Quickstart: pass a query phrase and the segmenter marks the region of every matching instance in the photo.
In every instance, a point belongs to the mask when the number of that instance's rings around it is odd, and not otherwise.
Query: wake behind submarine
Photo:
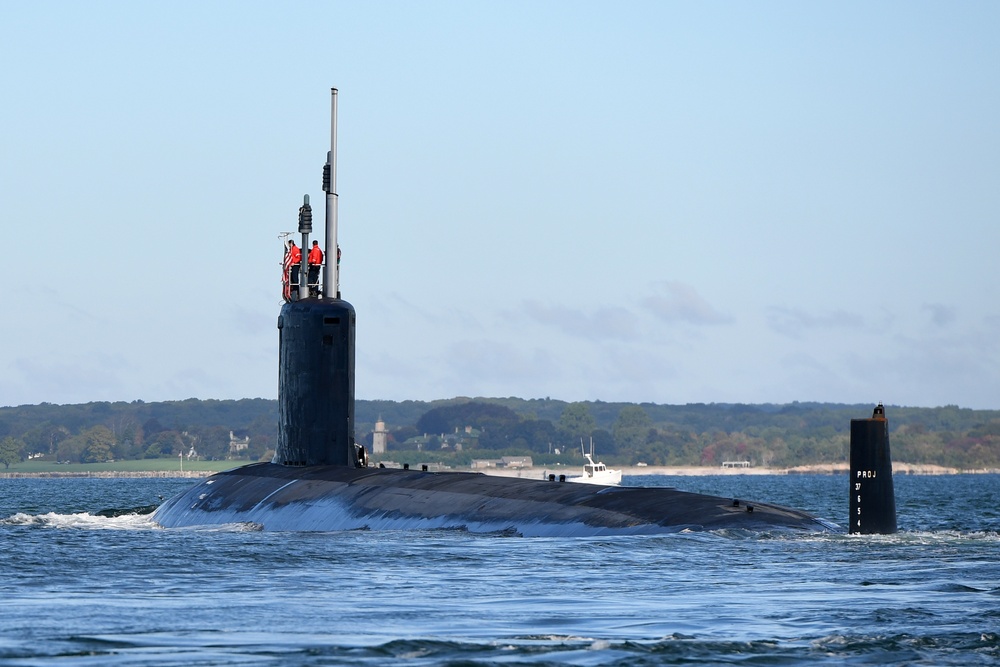
[[[434,472],[369,466],[364,448],[355,443],[355,308],[340,297],[339,261],[324,263],[321,283],[310,286],[305,279],[289,287],[277,321],[279,340],[279,410],[276,452],[272,462],[252,464],[213,475],[162,504],[152,515],[153,521],[166,528],[249,523],[269,531],[311,531],[460,528],[473,532],[500,532],[531,536],[578,536],[620,534],[650,534],[695,530],[739,529],[748,530],[840,531],[839,526],[805,512],[765,503],[686,492],[671,488],[623,487],[497,477],[471,472]],[[850,533],[894,533],[896,524],[887,423],[880,403],[871,419],[851,420]],[[336,126],[337,122],[337,90],[332,88],[331,143],[323,173],[323,189],[326,194],[325,238],[328,251],[337,248]],[[298,215],[303,249],[308,247],[313,221],[307,195]],[[308,275],[304,255],[298,276]]]

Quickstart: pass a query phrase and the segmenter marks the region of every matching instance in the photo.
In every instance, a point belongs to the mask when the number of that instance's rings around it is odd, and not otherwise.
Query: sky
[[[472,396],[667,403],[784,403],[806,401],[1000,409],[1000,185],[1000,2],[281,2],[95,2],[0,2],[0,220],[2,224],[0,405],[276,397],[281,233],[295,230],[304,193],[323,220],[322,168],[330,142],[330,88],[338,88],[338,190],[342,296],[357,310],[356,393],[358,399],[427,400]]]

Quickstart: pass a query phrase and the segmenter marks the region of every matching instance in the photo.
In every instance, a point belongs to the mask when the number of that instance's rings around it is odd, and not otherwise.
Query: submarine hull
[[[211,476],[162,504],[151,518],[165,528],[247,524],[269,531],[408,530],[440,528],[550,536],[669,533],[685,530],[818,531],[839,530],[836,526],[804,512],[773,505],[660,488],[607,486],[485,476],[481,473],[417,471],[367,467],[367,452],[355,440],[355,366],[356,314],[352,305],[340,298],[339,275],[340,248],[337,238],[336,149],[337,90],[332,88],[331,146],[324,169],[324,190],[327,194],[326,246],[328,254],[322,286],[312,296],[300,285],[297,299],[291,298],[291,278],[283,276],[286,301],[278,318],[278,431],[273,462],[249,465]],[[298,218],[303,247],[307,247],[312,228],[311,207],[305,194]],[[866,517],[877,513],[882,499],[865,501]],[[304,261],[299,273],[309,270]]]
[[[214,475],[161,505],[151,517],[161,526],[171,528],[245,523],[267,531],[300,531],[462,529],[479,533],[508,532],[525,536],[586,536],[616,534],[653,534],[692,530],[744,529],[754,531],[782,529],[801,531],[827,531],[836,527],[805,512],[763,503],[753,503],[666,488],[599,486],[491,476],[478,473],[420,471],[380,468],[350,468],[332,465],[293,467],[261,462]]]

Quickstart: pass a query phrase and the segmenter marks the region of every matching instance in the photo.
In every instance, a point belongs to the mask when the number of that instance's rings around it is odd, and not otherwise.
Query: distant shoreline
[[[718,466],[608,466],[621,471],[623,476],[638,476],[645,475],[668,476],[765,475],[820,474],[840,474],[847,475],[849,471],[849,463],[826,463],[784,468],[755,467],[741,468],[725,468]],[[931,464],[914,464],[893,462],[893,471],[894,475],[941,475],[964,474],[987,474],[1000,473],[998,469],[963,470]],[[481,471],[487,474],[498,476],[545,479],[548,474],[580,475],[583,469],[568,466],[559,468],[531,468],[519,470],[486,469]]]
[[[788,468],[751,467],[747,468],[723,468],[719,466],[624,466],[619,468],[624,476],[639,476],[643,475],[664,476],[770,475],[819,474],[848,474],[849,466],[845,463],[818,464]],[[0,472],[0,479],[35,478],[185,478],[196,479],[211,476],[215,471],[199,470],[187,471],[152,470],[148,471],[52,471],[30,472],[10,471]],[[893,463],[894,475],[998,474],[1000,470],[995,469],[964,470],[928,464]],[[497,476],[532,479],[544,479],[550,474],[578,475],[582,471],[575,467],[554,468],[536,467],[514,470],[492,468],[472,471]],[[470,470],[453,470],[449,472],[470,472]]]
[[[160,470],[158,471],[74,471],[70,472],[50,471],[28,472],[8,471],[0,472],[0,479],[35,478],[204,478],[216,473],[213,471],[172,471]]]

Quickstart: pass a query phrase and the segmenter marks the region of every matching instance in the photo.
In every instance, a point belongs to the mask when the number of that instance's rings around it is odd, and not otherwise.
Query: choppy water
[[[955,665],[998,664],[1000,653],[1000,475],[895,477],[900,533],[892,536],[798,535],[783,533],[682,533],[664,536],[560,539],[468,534],[460,531],[400,532],[272,533],[232,529],[166,530],[153,527],[146,515],[97,516],[98,510],[154,504],[191,484],[190,480],[138,479],[0,479],[0,664],[7,665],[698,665]],[[845,524],[848,480],[833,476],[627,477],[626,483],[654,484],[790,505]]]

